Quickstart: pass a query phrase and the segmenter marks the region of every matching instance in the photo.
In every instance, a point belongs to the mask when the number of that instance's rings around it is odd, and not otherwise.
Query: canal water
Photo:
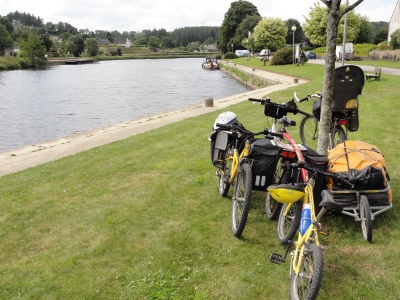
[[[217,99],[244,92],[246,88],[223,72],[201,69],[202,58],[187,58],[185,59],[158,59],[103,61],[94,64],[53,66],[45,70],[24,70],[0,72],[0,90],[1,94],[0,117],[0,152],[22,147],[80,132],[105,126],[195,104],[203,103],[205,98],[210,97]]]

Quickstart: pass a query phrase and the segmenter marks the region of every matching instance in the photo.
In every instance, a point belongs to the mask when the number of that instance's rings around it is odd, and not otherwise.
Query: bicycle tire
[[[231,175],[231,170],[232,160],[230,159],[226,159],[227,158],[233,155],[233,150],[231,145],[228,145],[226,156],[225,160],[224,160],[222,168],[218,169],[217,173],[218,179],[218,188],[220,195],[224,197],[227,196],[228,192],[230,188],[229,179]]]
[[[361,195],[360,200],[360,205],[359,209],[360,211],[361,225],[362,233],[364,240],[365,240],[371,243],[372,241],[372,219],[370,206],[368,200],[368,199],[365,195]]]
[[[236,237],[240,237],[245,227],[247,220],[248,215],[250,208],[250,204],[252,185],[252,171],[249,162],[244,161],[239,164],[238,171],[236,176],[234,192],[232,200],[232,211],[231,224],[232,234]]]
[[[335,132],[333,137],[332,138],[331,145],[331,149],[335,147],[336,145],[341,143],[347,140],[346,132],[345,131],[340,125],[336,125],[335,128]]]
[[[284,204],[281,209],[279,216],[278,223],[277,227],[278,239],[281,244],[287,244],[289,240],[293,240],[294,237],[300,225],[302,208],[303,201],[299,201],[295,202],[291,208],[286,216],[284,216],[288,204]]]
[[[266,197],[266,214],[269,220],[275,220],[278,216],[282,207],[282,203],[276,201],[271,197],[269,192],[267,190]],[[279,158],[277,165],[276,170],[274,174],[274,179],[273,184],[277,184],[282,183],[285,173],[284,169],[281,164],[282,162],[282,158]]]
[[[319,120],[315,118],[312,116],[305,116],[301,121],[299,129],[300,131],[300,137],[302,144],[303,145],[311,148],[312,149],[317,149],[318,140],[319,126]]]
[[[305,249],[303,261],[298,275],[292,274],[290,288],[290,296],[291,300],[301,300],[305,299],[309,300],[313,300],[317,297],[322,281],[324,262],[323,252],[322,248],[313,243],[308,244],[304,244]]]

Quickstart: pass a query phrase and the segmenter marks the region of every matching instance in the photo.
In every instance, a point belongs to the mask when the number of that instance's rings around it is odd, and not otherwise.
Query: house
[[[208,45],[207,44],[204,48],[204,51],[207,52],[217,52],[219,51],[217,47],[212,44]]]
[[[388,38],[388,42],[390,42],[391,38],[391,36],[396,30],[400,28],[400,0],[398,0],[395,8],[389,23]]]
[[[117,46],[122,46],[127,48],[131,47],[131,41],[127,38],[117,38],[115,39],[114,40],[114,44]]]
[[[98,44],[101,46],[102,45],[110,45],[111,43],[108,39],[100,38],[96,39],[98,40]]]

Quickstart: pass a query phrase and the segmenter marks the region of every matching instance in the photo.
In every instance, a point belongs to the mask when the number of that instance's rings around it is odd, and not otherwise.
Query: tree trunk
[[[358,0],[343,11],[341,13],[340,8],[341,0],[334,0],[330,1],[326,0],[320,0],[328,7],[327,30],[327,39],[324,78],[323,95],[321,103],[321,108],[320,127],[318,137],[318,142],[317,153],[326,155],[327,153],[330,141],[329,133],[331,128],[332,114],[332,106],[334,83],[334,77],[336,57],[336,40],[338,33],[338,25],[340,20],[346,12],[350,11],[364,1],[362,0]]]
[[[327,25],[328,26],[326,51],[325,66],[324,76],[323,95],[321,103],[321,109],[320,126],[318,138],[318,147],[317,152],[321,154],[327,154],[329,143],[329,134],[331,126],[332,114],[332,109],[331,111],[333,97],[334,79],[336,56],[336,39],[338,32],[338,25],[340,18],[338,18],[340,0],[334,0],[328,12]]]

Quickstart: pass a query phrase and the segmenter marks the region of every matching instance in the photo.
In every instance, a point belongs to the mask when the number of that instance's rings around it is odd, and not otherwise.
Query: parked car
[[[317,57],[316,58],[316,53],[312,51],[306,51],[305,54],[306,55],[308,59],[316,59]]]

